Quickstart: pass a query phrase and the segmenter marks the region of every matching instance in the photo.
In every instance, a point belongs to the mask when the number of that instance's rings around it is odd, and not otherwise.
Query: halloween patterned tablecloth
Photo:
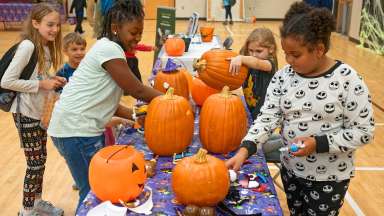
[[[255,174],[265,190],[262,192],[258,192],[257,189],[249,189],[243,188],[239,185],[234,187],[238,193],[243,198],[241,204],[230,204],[231,200],[229,199],[224,200],[216,209],[218,215],[268,215],[272,216],[279,215],[283,215],[281,207],[263,154],[259,153],[250,157],[248,161],[243,165],[241,173],[239,176],[240,180],[242,176],[248,176],[248,174]],[[174,197],[171,186],[171,172],[174,165],[172,162],[172,157],[159,157],[158,159],[155,176],[147,179],[146,185],[153,189],[153,200],[154,206],[152,210],[152,215],[160,216],[169,216],[176,215],[184,209],[184,206],[176,203]],[[144,152],[146,160],[153,159],[153,153],[145,146],[144,136],[136,131],[136,129],[126,128],[121,133],[117,141],[118,144],[124,144],[133,143],[136,149]],[[78,210],[77,216],[86,216],[87,212],[99,204],[100,202],[91,191],[87,196]],[[195,122],[195,129],[192,146],[191,144],[185,152],[196,153],[201,145],[198,134],[198,113]],[[222,159],[227,159],[235,153],[231,153],[228,155],[214,155]],[[136,215],[138,214],[128,211],[126,215]]]

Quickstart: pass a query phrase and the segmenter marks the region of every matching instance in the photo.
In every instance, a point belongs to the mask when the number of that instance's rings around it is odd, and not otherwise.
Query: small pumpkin
[[[200,78],[196,77],[195,76],[192,80],[192,85],[191,94],[193,99],[197,105],[202,106],[205,100],[211,95],[219,92],[219,90],[213,88],[204,83]]]
[[[248,74],[248,70],[246,66],[241,66],[240,72],[236,75],[232,75],[229,71],[230,61],[227,59],[237,56],[238,54],[234,52],[229,50],[217,49],[213,49],[204,53],[198,61],[194,63],[194,67],[198,72],[200,79],[210,86],[220,91],[224,86],[229,86],[230,90],[238,89],[244,82]]]
[[[215,216],[216,214],[215,209],[212,207],[202,207],[201,209],[200,207],[199,216]]]
[[[146,179],[146,175],[145,162],[143,154],[134,149],[132,146],[113,145],[104,148],[98,151],[91,160],[89,168],[89,183],[92,190],[99,199],[103,201],[109,200],[113,203],[119,203],[119,200],[126,202],[130,201],[136,198],[143,190]]]
[[[153,177],[156,173],[157,160],[156,159],[152,159],[150,160],[145,162],[145,165],[147,173],[147,177]]]
[[[200,32],[202,41],[205,42],[211,42],[213,38],[214,27],[207,26],[203,26],[201,27],[200,28]]]
[[[169,88],[166,94],[155,98],[149,104],[145,121],[145,131],[144,135],[148,146],[155,154],[162,156],[170,156],[175,153],[179,153],[185,150],[186,147],[191,143],[194,129],[194,117],[192,109],[188,101],[183,97],[173,94],[174,88]]]
[[[199,212],[200,208],[198,206],[194,205],[187,205],[183,211],[183,215],[186,216],[199,216]]]
[[[166,52],[168,56],[179,56],[183,55],[183,54],[185,50],[185,44],[184,40],[178,37],[173,37],[167,39],[164,45],[165,49]]]
[[[238,148],[243,138],[247,132],[247,117],[245,109],[240,97],[231,94],[228,87],[224,87],[222,92],[220,93],[209,96],[201,110],[200,115],[200,132],[199,134],[201,142],[204,148],[211,152],[225,154]]]
[[[177,201],[185,205],[196,205],[200,207],[207,206],[214,206],[225,198],[228,192],[230,184],[229,179],[228,170],[223,161],[213,156],[207,155],[207,150],[203,149],[199,149],[198,153],[193,156],[184,158],[176,164],[172,172],[172,187]]]
[[[177,95],[182,96],[188,100],[189,100],[189,88],[187,76],[185,74],[186,69],[185,69],[180,68],[173,71],[167,72],[163,71],[159,71],[155,77],[154,88],[164,93],[171,87],[174,88],[174,94]]]

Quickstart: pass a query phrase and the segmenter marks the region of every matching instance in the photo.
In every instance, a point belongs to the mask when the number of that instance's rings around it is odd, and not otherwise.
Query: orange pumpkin
[[[136,198],[143,190],[146,179],[146,175],[145,162],[143,154],[134,149],[132,146],[112,145],[102,149],[95,154],[91,160],[89,168],[89,182],[92,190],[99,199],[103,201],[109,200],[113,203],[119,203],[119,200],[126,201],[130,201]]]
[[[200,79],[196,77],[194,77],[192,81],[192,87],[191,94],[193,99],[197,105],[202,106],[205,100],[211,95],[219,92],[219,90],[212,88],[207,85]]]
[[[165,50],[168,56],[179,56],[183,55],[183,54],[185,50],[185,43],[183,39],[176,37],[172,37],[174,38],[168,38],[165,43],[164,46],[165,46]]]
[[[180,69],[184,74],[186,77],[188,82],[188,86],[189,92],[192,92],[192,83],[193,77],[189,71],[188,71],[184,68],[180,68]]]
[[[184,158],[176,164],[172,172],[172,187],[177,201],[185,205],[196,205],[201,207],[206,206],[214,206],[225,198],[229,190],[230,182],[228,170],[223,161],[213,156],[207,155],[207,151],[204,149],[200,149],[196,155]]]
[[[194,68],[198,71],[199,76],[205,83],[214,88],[220,90],[225,86],[229,86],[230,90],[233,90],[238,88],[242,85],[246,78],[248,73],[247,67],[243,66],[241,68],[239,74],[233,76],[229,71],[230,61],[227,59],[237,56],[238,54],[234,52],[229,50],[217,49],[213,49],[204,53],[200,59],[194,64]]]
[[[207,26],[203,26],[201,27],[200,28],[200,32],[202,41],[205,42],[211,42],[213,38],[214,27]]]
[[[194,125],[194,118],[192,109],[188,101],[184,97],[178,96],[173,94],[173,88],[169,88],[166,94],[155,98],[149,104],[145,121],[145,137],[148,147],[156,154],[162,156],[169,156],[184,151],[187,146],[191,143],[193,135]]]
[[[224,87],[221,93],[212,95],[206,100],[201,110],[200,117],[200,139],[204,148],[211,152],[224,154],[234,150],[239,147],[242,139],[246,134],[247,130],[247,117],[245,109],[241,99],[237,96],[233,95],[229,92],[228,87]]]
[[[185,74],[186,69],[181,69],[181,68],[171,72],[167,72],[159,71],[155,77],[154,88],[164,93],[171,87],[174,88],[174,94],[177,95],[182,96],[188,100],[189,100],[189,92],[188,79],[186,75]]]

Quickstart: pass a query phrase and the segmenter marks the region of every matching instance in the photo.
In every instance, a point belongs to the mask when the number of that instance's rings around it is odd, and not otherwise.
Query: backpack
[[[10,109],[15,98],[16,98],[17,92],[12,90],[6,89],[5,89],[0,86],[0,109],[8,113]],[[17,44],[13,45],[3,56],[0,61],[0,80],[2,79],[4,74],[12,60],[15,54],[19,44],[18,42]],[[28,80],[31,76],[34,71],[35,68],[37,63],[37,57],[36,48],[35,48],[31,57],[28,63],[23,70],[20,76],[20,79]]]
[[[230,4],[232,8],[236,3],[236,0],[230,0]]]

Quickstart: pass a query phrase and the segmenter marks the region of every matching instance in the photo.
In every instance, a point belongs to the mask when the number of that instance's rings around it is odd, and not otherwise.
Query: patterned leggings
[[[32,209],[34,205],[35,198],[40,198],[42,193],[43,175],[45,170],[45,166],[47,155],[46,145],[47,139],[47,135],[45,130],[40,127],[40,121],[25,116],[19,113],[17,114],[13,114],[14,121],[19,133],[21,146],[24,150],[25,155],[27,164],[26,172],[24,180],[23,193],[23,207],[26,209]],[[20,124],[19,126],[17,119],[20,118]]]
[[[337,182],[335,181],[311,181],[298,177],[291,173],[283,166],[281,170],[281,175],[287,199],[288,206],[291,216],[335,216],[339,214],[339,210],[343,204],[344,197],[347,191],[350,181],[349,179]]]

